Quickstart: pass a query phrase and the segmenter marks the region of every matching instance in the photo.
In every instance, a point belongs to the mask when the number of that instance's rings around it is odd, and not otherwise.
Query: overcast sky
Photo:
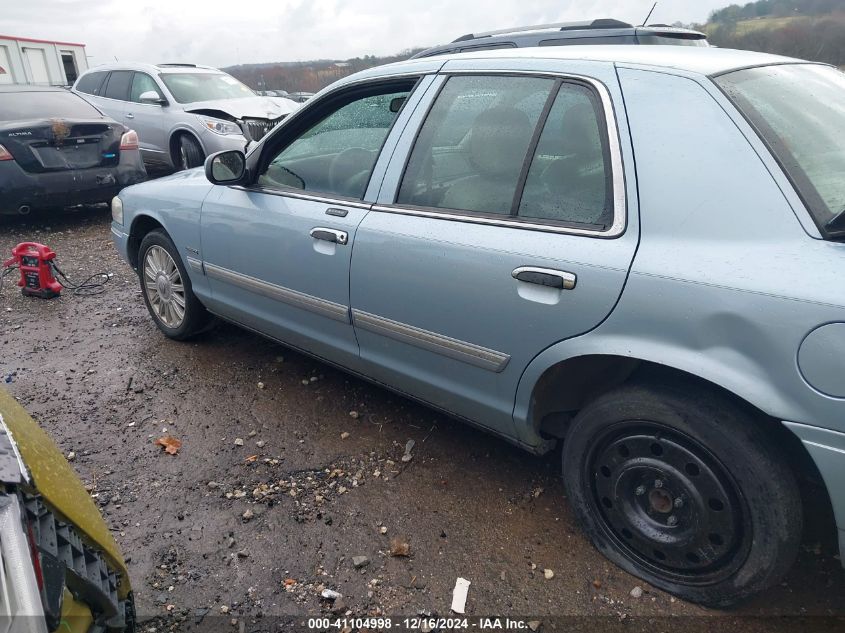
[[[464,33],[528,24],[610,17],[638,24],[644,19],[654,0],[465,0],[457,2],[445,0],[251,0],[220,2],[209,0],[0,0],[0,34],[85,43],[90,65],[112,61],[191,62],[221,67],[238,63],[350,58],[367,54],[383,55],[396,53],[409,48],[447,42]],[[661,0],[650,22],[704,22],[712,10],[730,4],[730,0]]]

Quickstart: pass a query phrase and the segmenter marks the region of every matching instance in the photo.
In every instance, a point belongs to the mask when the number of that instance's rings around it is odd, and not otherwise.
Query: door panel
[[[154,91],[161,95],[162,91],[151,77],[145,73],[135,72],[132,81],[129,99],[124,108],[124,123],[138,133],[141,152],[146,154],[148,159],[163,160],[162,155],[166,155],[168,149],[164,124],[166,117],[160,104],[140,103],[140,95],[148,91]]]
[[[211,309],[224,316],[322,357],[344,364],[357,362],[358,351],[348,312],[348,273],[355,229],[368,210],[365,205],[313,200],[237,188],[220,187],[205,200],[202,213],[202,253],[205,271],[212,293]],[[310,236],[315,227],[340,231],[348,236],[345,245]],[[345,217],[326,213],[330,209],[346,211]]]
[[[623,289],[637,244],[638,226],[635,214],[627,213],[623,162],[611,98],[619,89],[611,66],[588,69],[613,86],[613,93],[597,83],[594,87],[611,132],[604,148],[614,216],[603,218],[599,212],[588,214],[589,202],[579,201],[577,221],[601,223],[604,227],[559,222],[574,210],[560,203],[544,216],[537,210],[549,209],[550,188],[525,190],[521,200],[497,201],[495,195],[513,195],[507,172],[521,163],[508,156],[483,168],[485,154],[502,155],[507,151],[485,143],[491,135],[510,148],[520,146],[521,140],[496,132],[507,120],[524,127],[524,119],[515,110],[532,111],[525,103],[490,103],[496,114],[480,128],[486,117],[460,113],[474,129],[454,142],[456,154],[472,146],[471,136],[484,140],[467,160],[442,161],[442,148],[431,146],[433,167],[420,166],[420,180],[430,187],[407,185],[415,170],[414,155],[405,164],[412,146],[427,142],[426,126],[410,125],[398,143],[378,203],[357,228],[350,286],[353,319],[365,372],[379,380],[512,438],[521,436],[512,419],[515,392],[524,369],[535,356],[555,342],[590,331],[610,313]],[[563,95],[562,90],[546,102],[543,134],[534,134],[519,186],[540,180],[535,168],[539,164],[554,182],[570,168],[568,159],[580,152],[594,152],[590,144],[555,150],[552,117]],[[439,193],[436,174],[452,165],[459,171],[468,162],[477,173],[487,168],[502,182],[484,181],[490,174],[474,173],[446,182],[452,190]],[[585,186],[590,195],[596,195],[590,162],[582,159]],[[434,104],[425,121],[445,125],[449,119]],[[395,204],[402,181],[416,204]],[[470,99],[460,94],[453,102],[463,109]],[[530,208],[530,217],[506,214],[512,205],[512,213]],[[447,99],[448,83],[437,98]],[[484,213],[484,205],[494,206],[490,213]],[[482,86],[475,94],[486,95]]]
[[[216,187],[204,202],[202,214],[202,257],[211,292],[209,307],[224,316],[331,361],[356,369],[360,362],[349,310],[349,271],[356,230],[372,205],[361,200],[390,131],[402,117],[403,105],[417,82],[413,77],[343,88],[311,103],[263,143],[261,153],[250,155],[255,182],[248,187]]]

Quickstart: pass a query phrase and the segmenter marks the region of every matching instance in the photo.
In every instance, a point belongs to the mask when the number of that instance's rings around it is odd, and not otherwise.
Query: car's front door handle
[[[311,237],[317,239],[335,243],[342,245],[346,245],[348,242],[348,233],[344,231],[329,228],[315,227],[310,232]]]
[[[134,114],[130,113],[127,113],[125,116],[130,119],[134,119]]]
[[[577,280],[577,276],[573,273],[551,269],[527,266],[517,268],[512,271],[512,277],[519,281],[565,290],[569,290],[575,288]]]

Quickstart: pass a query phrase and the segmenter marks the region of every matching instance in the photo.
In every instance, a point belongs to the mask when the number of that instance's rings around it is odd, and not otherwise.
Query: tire
[[[796,481],[786,459],[750,413],[720,392],[691,383],[671,387],[642,384],[623,385],[588,404],[574,419],[563,447],[563,472],[566,491],[578,519],[596,548],[621,568],[670,593],[690,601],[712,607],[726,607],[778,583],[790,568],[798,552],[802,529],[802,505]]]
[[[205,157],[202,149],[198,142],[192,137],[186,134],[182,134],[178,139],[177,152],[174,162],[177,171],[198,167],[203,165]]]
[[[173,242],[163,230],[157,229],[146,234],[141,242],[138,257],[138,272],[144,301],[157,327],[168,337],[175,340],[186,340],[206,329],[211,321],[211,316],[193,293],[190,279]]]

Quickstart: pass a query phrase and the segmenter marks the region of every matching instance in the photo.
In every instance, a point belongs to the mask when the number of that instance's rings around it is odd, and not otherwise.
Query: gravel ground
[[[548,629],[586,630],[623,623],[626,630],[728,629],[767,630],[792,626],[767,616],[803,616],[803,629],[834,630],[836,623],[811,616],[845,616],[845,575],[835,554],[829,516],[816,489],[808,488],[808,529],[800,559],[784,584],[728,612],[707,610],[675,599],[614,567],[595,551],[579,531],[568,508],[559,476],[559,452],[538,459],[494,438],[255,335],[224,324],[188,344],[165,340],[147,315],[134,273],[117,258],[110,241],[108,210],[102,207],[50,217],[0,219],[0,255],[22,240],[41,241],[56,249],[65,272],[75,281],[98,271],[114,273],[101,296],[79,297],[67,292],[53,301],[24,298],[7,282],[0,295],[0,377],[12,376],[5,386],[52,434],[98,502],[127,558],[144,630],[178,629],[206,618],[230,630],[279,630],[283,616],[435,613],[447,617],[456,577],[470,579],[467,615],[529,616]],[[165,435],[183,442],[177,455],[166,454],[153,440]],[[324,588],[343,594],[334,603],[319,598]],[[408,440],[414,440],[411,461],[401,461]]]

